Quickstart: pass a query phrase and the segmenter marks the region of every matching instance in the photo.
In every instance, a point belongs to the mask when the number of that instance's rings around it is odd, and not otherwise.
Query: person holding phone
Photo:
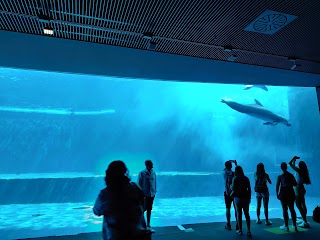
[[[296,164],[296,160],[300,159],[300,157],[299,156],[295,156],[290,160],[289,164],[292,169],[296,172],[296,176],[297,186],[294,187],[295,195],[295,201],[297,208],[298,208],[302,218],[302,220],[298,220],[297,218],[298,227],[306,228],[310,228],[310,226],[306,219],[307,213],[307,209],[305,201],[306,188],[305,190],[304,184],[311,184],[309,173],[306,163],[304,161],[300,161],[297,168]]]

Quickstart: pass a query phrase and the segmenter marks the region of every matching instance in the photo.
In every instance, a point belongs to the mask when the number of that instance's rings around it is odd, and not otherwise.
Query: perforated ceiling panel
[[[155,51],[173,54],[227,61],[232,58],[235,63],[250,64],[290,70],[292,66],[292,61],[288,61],[288,57],[297,59],[295,71],[300,71],[320,74],[320,15],[320,0],[270,0],[266,1],[258,0],[217,0],[213,1],[203,0],[129,0],[19,0],[0,0],[0,29],[5,30],[39,35],[43,35],[46,24],[53,29],[53,37],[83,41],[147,50],[150,43],[150,37],[144,37],[144,33],[151,33]],[[48,23],[38,20],[41,14],[52,20]],[[230,52],[224,51],[224,46],[234,49]],[[261,16],[269,11],[267,15]]]
[[[269,10],[267,10],[258,17],[244,29],[247,31],[250,31],[258,33],[267,34],[273,34],[283,28],[295,19],[298,17],[291,15],[273,11]]]

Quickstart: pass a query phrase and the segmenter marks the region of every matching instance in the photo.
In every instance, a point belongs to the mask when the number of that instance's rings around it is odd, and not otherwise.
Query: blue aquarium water
[[[155,200],[151,223],[154,226],[172,226],[190,223],[225,221],[225,209],[223,197],[223,179],[222,174],[225,160],[236,159],[250,179],[253,188],[253,174],[259,162],[263,162],[273,182],[270,188],[270,218],[281,217],[281,206],[275,196],[275,181],[280,172],[279,164],[284,161],[288,162],[295,155],[299,155],[308,165],[312,183],[307,188],[307,204],[310,215],[314,207],[320,203],[318,174],[316,170],[320,168],[320,149],[319,145],[320,121],[315,88],[254,86],[172,82],[130,79],[0,68],[0,202],[1,206],[0,225],[0,239],[9,239],[100,231],[102,218],[92,215],[92,205],[100,189],[104,187],[103,174],[111,160],[121,159],[128,165],[133,182],[144,167],[144,160],[152,158],[158,178],[158,193]],[[253,195],[250,211],[252,219],[256,218],[256,201]],[[283,118],[276,117],[269,112],[253,112],[258,105]],[[230,101],[242,104],[240,109],[232,105]]]

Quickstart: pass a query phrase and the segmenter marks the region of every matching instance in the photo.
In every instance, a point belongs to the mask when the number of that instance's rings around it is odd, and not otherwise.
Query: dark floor
[[[232,239],[239,239],[248,238],[246,235],[246,226],[243,227],[243,236],[237,235],[234,230],[230,231],[224,229],[225,223],[220,223],[214,222],[216,223],[191,224],[182,226],[187,230],[180,230],[177,226],[171,227],[165,227],[155,228],[156,232],[153,236],[151,240],[198,240],[213,239],[217,240]],[[308,221],[311,225],[311,229],[305,229],[299,228],[299,232],[290,231],[289,233],[283,231],[279,229],[279,225],[283,225],[283,220],[279,219],[272,219],[273,225],[271,226],[267,226],[263,224],[257,225],[255,221],[251,221],[251,225],[252,239],[267,240],[283,240],[287,239],[294,240],[315,240],[320,238],[320,224],[314,222],[309,216]],[[32,238],[28,238],[29,240],[33,239],[34,240],[96,240],[101,239],[101,232],[96,233],[89,233],[69,236],[53,237]],[[291,222],[289,222],[290,226]]]

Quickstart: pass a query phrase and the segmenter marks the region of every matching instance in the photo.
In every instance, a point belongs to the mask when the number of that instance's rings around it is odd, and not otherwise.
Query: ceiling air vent
[[[295,16],[278,12],[273,11],[271,10],[267,10],[258,17],[243,30],[248,31],[260,33],[272,35],[273,34],[284,27],[297,18],[297,16]]]

